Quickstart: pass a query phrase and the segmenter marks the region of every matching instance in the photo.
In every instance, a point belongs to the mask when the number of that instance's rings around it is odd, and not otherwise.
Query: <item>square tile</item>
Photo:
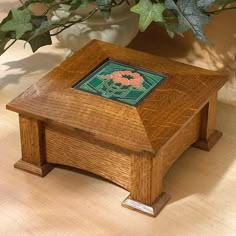
[[[110,99],[125,103],[131,105],[136,106],[140,102],[156,87],[167,77],[166,75],[152,72],[147,70],[112,60],[108,60],[102,64],[91,73],[74,86],[74,88],[88,92]]]

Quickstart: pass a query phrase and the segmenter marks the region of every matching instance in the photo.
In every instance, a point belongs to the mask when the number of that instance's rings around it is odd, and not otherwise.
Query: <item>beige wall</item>
[[[231,104],[236,105],[236,10],[232,10],[213,17],[212,23],[206,29],[206,33],[214,45],[212,46],[202,45],[194,39],[188,38],[191,43],[191,47],[187,54],[185,58],[179,58],[188,63],[198,66],[214,70],[221,70],[226,71],[229,75],[230,82],[220,91],[219,95],[219,99],[223,101]]]
[[[139,40],[134,41],[131,45],[133,48],[138,49],[152,53],[186,63],[212,70],[222,70],[229,73],[230,82],[222,89],[219,95],[220,100],[231,104],[236,105],[236,62],[235,58],[236,52],[236,10],[232,10],[217,15],[212,18],[212,23],[205,27],[206,34],[214,45],[208,45],[202,44],[194,38],[191,32],[187,32],[184,38],[177,36],[173,39],[170,39],[165,30],[155,24],[151,25],[146,32],[138,35]],[[140,37],[146,43],[140,44]]]

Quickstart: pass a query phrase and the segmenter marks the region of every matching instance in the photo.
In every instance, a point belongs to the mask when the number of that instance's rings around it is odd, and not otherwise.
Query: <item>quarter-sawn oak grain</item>
[[[169,195],[163,192],[163,179],[166,173],[177,158],[191,145],[209,151],[220,138],[220,132],[215,130],[216,100],[217,91],[221,88],[226,81],[226,76],[218,73],[198,68],[148,54],[94,40],[39,81],[7,105],[7,108],[20,114],[20,120],[22,147],[22,160],[16,163],[16,167],[42,176],[52,169],[53,164],[63,164],[87,170],[108,179],[130,191],[130,196],[124,201],[122,205],[155,217],[169,200]],[[167,79],[156,88],[136,107],[110,100],[96,95],[73,89],[73,85],[82,79],[108,58],[160,73],[168,75]]]

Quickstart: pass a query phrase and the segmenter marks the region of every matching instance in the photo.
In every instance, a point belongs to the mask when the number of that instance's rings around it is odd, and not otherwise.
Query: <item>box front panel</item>
[[[130,153],[125,151],[120,148],[113,146],[115,145],[106,144],[100,141],[94,139],[87,134],[80,131],[53,126],[52,127],[46,126],[45,129],[46,155],[46,159],[48,163],[52,163],[65,165],[74,167],[82,169],[98,175],[107,179],[129,190],[130,186],[130,177],[131,167],[130,169],[131,160]]]

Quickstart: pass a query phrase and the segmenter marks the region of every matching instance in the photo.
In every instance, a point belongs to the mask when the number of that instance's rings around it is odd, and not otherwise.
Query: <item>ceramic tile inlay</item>
[[[132,66],[122,63],[110,60],[105,62],[90,74],[74,86],[74,88],[85,91],[107,98],[125,103],[131,105],[136,105],[146,97],[160,82],[164,80],[168,76],[161,74],[152,72],[147,70]]]

